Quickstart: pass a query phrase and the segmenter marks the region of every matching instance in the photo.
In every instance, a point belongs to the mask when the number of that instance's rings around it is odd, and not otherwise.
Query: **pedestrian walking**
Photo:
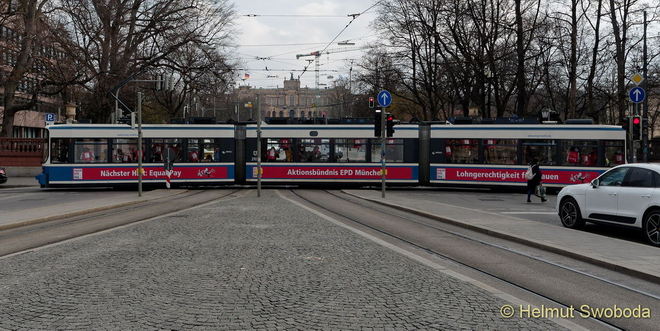
[[[527,202],[530,203],[531,201],[530,197],[533,194],[541,198],[542,203],[543,202],[547,201],[543,192],[542,185],[542,172],[541,172],[538,160],[533,159],[525,175],[527,180]]]

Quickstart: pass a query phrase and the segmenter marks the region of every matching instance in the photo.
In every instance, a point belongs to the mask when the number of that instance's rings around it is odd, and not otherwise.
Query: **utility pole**
[[[261,195],[261,180],[262,176],[261,157],[262,153],[261,152],[261,111],[260,96],[261,95],[257,94],[257,150],[257,196],[260,197]]]
[[[649,147],[648,134],[649,136],[648,119],[648,94],[643,102],[641,130],[642,136],[642,154],[643,162],[648,162]],[[644,24],[643,27],[643,77],[642,88],[648,93],[647,64],[647,14],[645,10],[643,13]]]
[[[381,184],[382,198],[385,199],[386,193],[386,149],[385,151],[386,145],[386,122],[385,120],[386,116],[385,107],[382,108],[381,123]]]
[[[142,187],[143,171],[142,164],[143,146],[142,121],[142,92],[138,92],[137,96],[138,100],[137,108],[138,126],[138,196],[141,197],[142,195]]]

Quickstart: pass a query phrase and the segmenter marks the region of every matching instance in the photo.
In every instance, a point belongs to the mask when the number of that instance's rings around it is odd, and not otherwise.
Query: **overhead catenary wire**
[[[322,53],[325,52],[330,45],[354,22],[357,18],[370,10],[382,2],[384,0],[381,0],[377,1],[372,5],[370,7],[363,11],[358,14],[352,14],[347,16],[353,17],[340,32],[318,53]],[[308,69],[312,62],[309,62],[304,68],[302,72],[298,77],[298,79],[300,79]],[[319,59],[314,59],[317,60]]]
[[[347,16],[339,15],[326,15],[304,14],[244,14],[240,16],[247,17],[289,17],[310,18],[344,18]]]

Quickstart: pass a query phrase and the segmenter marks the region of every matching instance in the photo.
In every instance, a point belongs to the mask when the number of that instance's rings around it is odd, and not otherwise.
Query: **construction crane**
[[[311,63],[313,61],[315,64],[315,88],[319,89],[320,84],[319,83],[320,62],[319,60],[321,55],[326,54],[330,54],[347,52],[361,50],[368,48],[367,46],[358,46],[360,47],[341,48],[327,49],[323,50],[315,51],[305,54],[297,54],[295,59],[299,59],[302,57],[306,57],[313,56],[315,60],[306,60]]]

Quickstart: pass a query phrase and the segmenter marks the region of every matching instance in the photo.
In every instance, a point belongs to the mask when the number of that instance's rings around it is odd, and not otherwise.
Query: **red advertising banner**
[[[138,175],[137,168],[133,168],[89,167],[84,168],[73,168],[73,180],[130,180],[132,179],[137,180]],[[174,167],[171,173],[171,180],[184,179],[228,179],[228,168],[225,166],[211,166],[205,167],[201,166],[199,167]],[[166,171],[161,167],[143,167],[143,179],[147,180],[154,179],[163,179],[167,178]]]
[[[525,175],[526,169],[488,168],[480,168],[438,167],[432,167],[432,178],[439,181],[494,182],[526,183]],[[543,183],[550,184],[573,184],[588,183],[603,172],[599,170],[586,170],[568,169],[564,170],[554,169],[545,169],[541,166],[542,178]]]
[[[365,167],[359,166],[345,166],[341,167],[333,166],[262,166],[262,179],[334,179],[357,180],[376,180],[381,179],[381,168],[376,166],[369,166]],[[393,180],[417,180],[417,173],[415,167],[411,166],[404,166],[400,167],[387,167],[386,178]],[[249,179],[257,179],[257,166],[248,166]]]

